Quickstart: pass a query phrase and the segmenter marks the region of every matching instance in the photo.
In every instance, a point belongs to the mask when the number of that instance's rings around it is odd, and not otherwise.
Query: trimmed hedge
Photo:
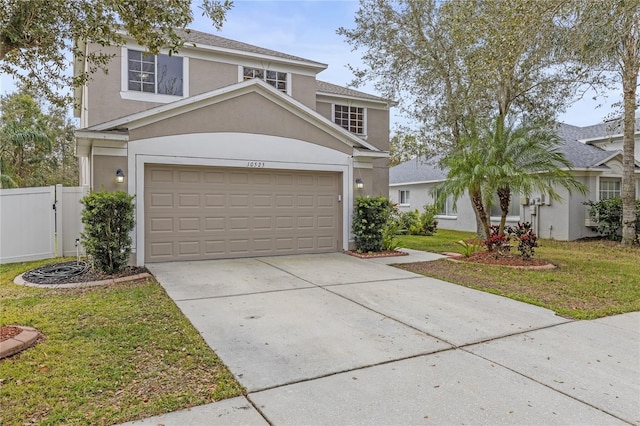
[[[391,201],[384,197],[360,197],[356,199],[352,230],[355,237],[356,250],[359,252],[378,252],[384,250],[383,237],[383,231],[387,223],[392,207]]]
[[[81,235],[83,244],[88,254],[92,257],[95,268],[109,274],[117,272],[125,268],[128,263],[132,242],[130,234],[134,227],[134,214],[133,197],[123,191],[112,192],[100,191],[93,192],[79,201],[85,206],[82,213],[82,221],[84,225],[84,231]]]

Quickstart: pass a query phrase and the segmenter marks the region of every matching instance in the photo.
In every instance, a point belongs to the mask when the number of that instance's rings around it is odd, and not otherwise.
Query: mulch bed
[[[454,259],[456,261],[476,263],[513,267],[530,268],[554,267],[551,263],[545,260],[537,258],[524,259],[522,256],[513,254],[499,254],[487,251],[479,251],[474,253],[469,257],[459,256]]]
[[[107,280],[141,274],[149,271],[144,267],[136,267],[130,266],[117,273],[113,274],[107,274],[91,268],[80,274],[71,276],[51,277],[30,277],[27,272],[23,276],[24,280],[34,284],[63,284],[80,283]],[[72,266],[76,264],[76,261],[71,261],[69,262],[63,262],[52,265],[47,265],[47,267],[58,267],[63,268],[70,265]]]
[[[22,329],[18,327],[12,326],[3,326],[1,327],[0,328],[0,342],[4,341],[16,336],[22,332]]]
[[[388,250],[386,251],[374,252],[360,253],[356,251],[345,251],[346,254],[360,258],[379,258],[384,257],[405,256],[409,253],[396,250]]]

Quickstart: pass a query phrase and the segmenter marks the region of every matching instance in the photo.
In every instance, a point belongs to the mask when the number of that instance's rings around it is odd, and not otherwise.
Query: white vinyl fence
[[[81,215],[82,206],[78,201],[88,193],[88,187],[64,187],[57,185],[47,187],[12,189],[0,189],[0,264],[49,258],[61,256],[71,256],[76,254],[76,239],[80,238],[82,230]]]

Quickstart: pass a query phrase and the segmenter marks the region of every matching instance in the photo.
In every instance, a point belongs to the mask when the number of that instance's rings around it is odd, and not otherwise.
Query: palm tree
[[[448,197],[452,195],[455,209],[458,200],[462,197],[464,193],[468,192],[474,212],[481,227],[484,239],[488,239],[490,235],[490,225],[488,211],[489,202],[488,198],[491,194],[491,189],[488,183],[487,174],[488,170],[486,161],[487,145],[477,134],[462,136],[458,147],[441,160],[441,165],[448,169],[447,179],[437,187],[437,204],[442,205]]]
[[[498,195],[501,217],[498,233],[503,235],[511,198],[514,193],[529,197],[535,192],[547,193],[553,201],[562,199],[555,188],[562,186],[570,192],[577,190],[582,194],[586,193],[586,187],[574,178],[569,172],[571,165],[559,150],[559,138],[555,131],[546,126],[538,124],[525,124],[518,126],[506,126],[503,117],[497,117],[493,128],[486,128],[462,140],[460,146],[447,155],[441,162],[448,170],[447,180],[437,187],[438,204],[443,203],[447,196],[453,196],[455,202],[468,190],[477,220],[481,224],[485,239],[490,238],[491,230],[489,211],[494,193]]]
[[[498,117],[494,128],[486,135],[491,142],[487,154],[487,176],[491,178],[488,183],[493,192],[497,192],[501,213],[499,233],[503,234],[512,194],[518,194],[528,197],[535,193],[546,193],[553,200],[562,200],[556,189],[562,186],[571,193],[574,189],[585,195],[587,188],[570,174],[571,164],[559,150],[560,144],[560,139],[556,132],[547,125],[535,123],[526,123],[518,126],[506,125],[502,119]]]

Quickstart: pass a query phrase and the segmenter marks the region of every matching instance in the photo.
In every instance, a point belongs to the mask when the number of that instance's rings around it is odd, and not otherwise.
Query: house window
[[[334,122],[349,131],[353,133],[361,135],[364,134],[364,107],[359,107],[340,105],[334,105]]]
[[[520,216],[520,199],[518,195],[513,193],[512,192],[508,211],[507,216]],[[490,217],[500,217],[502,213],[498,196],[495,193],[492,205],[490,211]]]
[[[458,213],[454,207],[453,197],[452,196],[448,196],[445,201],[443,206],[441,206],[437,214],[443,216],[454,216]],[[437,199],[437,194],[436,197]]]
[[[285,93],[287,92],[287,73],[262,69],[258,69],[254,68],[244,67],[243,72],[243,80],[247,80],[257,78],[264,81],[268,84]]]
[[[409,205],[410,203],[410,191],[408,190],[400,190],[398,200],[399,198],[399,204],[402,205]]]
[[[599,183],[599,200],[605,200],[621,196],[621,178],[600,178]]]
[[[163,55],[165,54],[154,55],[135,50],[128,50],[128,90],[141,92],[179,96],[183,96],[183,57]]]

